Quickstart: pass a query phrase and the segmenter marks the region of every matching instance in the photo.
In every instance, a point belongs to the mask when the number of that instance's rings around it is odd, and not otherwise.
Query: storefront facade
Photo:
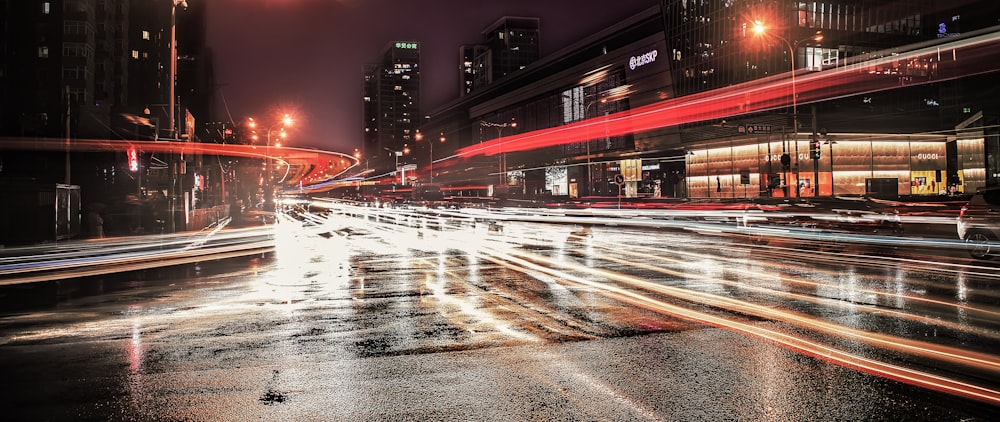
[[[732,145],[690,149],[686,156],[687,177],[685,182],[688,195],[693,198],[722,198],[848,196],[873,195],[886,197],[940,195],[972,190],[983,183],[981,175],[985,170],[982,165],[983,149],[981,140],[951,140],[940,136],[855,134],[829,134],[820,144],[819,159],[813,158],[809,140],[785,141],[778,136],[749,140],[733,141]],[[969,166],[958,171],[959,180],[948,183],[947,142],[957,142],[958,161]],[[787,166],[781,159],[787,154]]]
[[[819,197],[862,195],[890,197],[968,193],[999,178],[995,151],[1000,150],[992,112],[956,126],[956,119],[973,115],[980,106],[949,110],[924,95],[969,88],[952,82],[859,95],[788,103],[778,97],[773,108],[741,114],[737,108],[723,118],[706,110],[712,116],[628,133],[610,131],[602,118],[689,96],[696,105],[710,88],[725,91],[736,81],[774,78],[796,67],[800,74],[843,66],[840,62],[808,65],[788,63],[780,44],[756,52],[737,42],[705,42],[700,20],[678,34],[657,24],[659,10],[649,10],[568,48],[561,56],[541,61],[497,83],[495,87],[468,96],[432,113],[423,130],[448,136],[448,145],[437,147],[455,150],[509,136],[594,121],[579,139],[559,138],[529,151],[504,152],[499,160],[491,155],[462,162],[466,171],[435,174],[437,183],[478,184],[487,192],[519,193],[524,196],[624,196],[692,198]],[[711,33],[720,40],[730,40],[729,19]],[[752,63],[753,74],[743,74],[741,64]],[[867,38],[847,38],[839,41],[863,43]],[[982,86],[995,80],[987,79],[967,86]],[[809,78],[801,77],[798,84],[808,87]],[[804,26],[799,32],[815,33],[814,28]]]

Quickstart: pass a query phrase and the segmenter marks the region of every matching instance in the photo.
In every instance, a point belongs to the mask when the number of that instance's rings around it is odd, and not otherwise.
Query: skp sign
[[[629,60],[629,66],[630,70],[635,70],[640,67],[651,63],[655,62],[656,58],[659,52],[655,49],[640,55],[636,56],[631,56]]]

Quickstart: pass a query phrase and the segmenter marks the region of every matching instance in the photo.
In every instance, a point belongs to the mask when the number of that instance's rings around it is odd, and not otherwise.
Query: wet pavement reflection
[[[946,264],[848,246],[831,251],[748,242],[742,238],[685,231],[511,221],[405,210],[353,209],[320,213],[306,220],[286,216],[273,226],[274,252],[166,268],[5,287],[0,325],[0,357],[17,419],[240,420],[553,420],[760,420],[988,420],[998,409],[998,303],[995,270],[965,263]]]

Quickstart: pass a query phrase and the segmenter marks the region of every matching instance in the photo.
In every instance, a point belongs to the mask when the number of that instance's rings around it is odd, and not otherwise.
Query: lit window
[[[131,53],[131,55],[133,59],[137,59],[139,58],[139,54],[138,50],[132,50]]]
[[[50,14],[51,4],[50,2],[43,2],[42,7],[42,13],[45,14]]]
[[[142,39],[145,40],[150,40],[150,32],[147,30],[143,30],[142,33]]]
[[[49,51],[47,46],[40,46],[38,49],[38,57],[41,58],[47,58],[49,55]]]

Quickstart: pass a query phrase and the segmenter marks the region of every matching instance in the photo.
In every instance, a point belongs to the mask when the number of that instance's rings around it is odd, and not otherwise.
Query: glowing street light
[[[433,148],[434,142],[430,140],[428,144],[430,149],[429,158],[428,175],[429,173],[429,182],[433,184],[433,162],[434,164],[433,155]],[[423,134],[417,129],[415,136],[415,140],[419,142],[423,139]],[[447,140],[442,131],[438,142],[444,143]]]
[[[768,28],[761,20],[755,20],[752,25],[752,32],[757,36],[767,36],[779,40],[787,46],[790,54],[791,69],[791,85],[793,113],[793,130],[795,134],[795,141],[797,146],[798,138],[798,129],[797,97],[795,76],[796,70],[795,59],[796,53],[795,51],[801,42],[810,41],[818,43],[823,40],[823,35],[821,31],[817,31],[813,36],[803,39],[797,40],[790,42],[785,38],[777,34],[768,33]],[[813,177],[818,179],[818,168],[814,161],[814,169],[817,174]],[[814,186],[818,180],[814,180],[813,182]],[[818,192],[817,188],[814,192]]]
[[[273,183],[273,175],[270,166],[271,162],[270,149],[272,142],[272,134],[275,129],[278,129],[277,139],[274,146],[281,148],[281,140],[287,138],[286,126],[292,126],[295,122],[287,112],[283,117],[266,129],[266,159],[264,168],[267,175],[267,182]],[[254,141],[259,140],[256,131],[258,123],[254,118],[250,117],[247,124],[253,132],[251,136]]]
[[[515,120],[511,118],[511,122],[499,123],[490,122],[483,120],[480,121],[481,127],[493,127],[497,129],[498,133],[497,139],[498,149],[500,180],[500,187],[506,186],[506,165],[504,155],[502,151],[502,143],[500,140],[502,137],[502,133],[503,129],[509,127],[516,128],[517,124]]]
[[[275,146],[280,147],[281,140],[287,137],[286,127],[291,127],[294,123],[294,121],[287,112],[278,122],[270,126],[266,130],[266,146],[270,148],[271,142],[271,135],[274,129],[278,129],[279,131],[277,141]],[[257,121],[252,117],[248,119],[248,126],[253,130],[252,139],[257,140],[256,129],[258,125]]]
[[[394,150],[384,147],[383,149],[393,155],[394,159],[394,172],[393,170],[394,183],[397,183],[405,185],[405,166],[401,176],[401,181],[397,180],[396,176],[400,171],[399,158],[405,154],[409,154],[410,150],[407,144],[404,144],[403,150]]]
[[[795,76],[796,65],[795,64],[795,51],[801,42],[810,41],[818,43],[823,40],[823,35],[821,31],[817,31],[813,36],[803,39],[790,42],[785,38],[777,34],[769,33],[766,25],[759,20],[753,22],[752,29],[755,35],[760,36],[766,36],[779,40],[787,46],[789,50],[791,62],[791,80],[793,111],[793,118],[797,118],[797,98]],[[799,130],[796,124],[795,131]]]

